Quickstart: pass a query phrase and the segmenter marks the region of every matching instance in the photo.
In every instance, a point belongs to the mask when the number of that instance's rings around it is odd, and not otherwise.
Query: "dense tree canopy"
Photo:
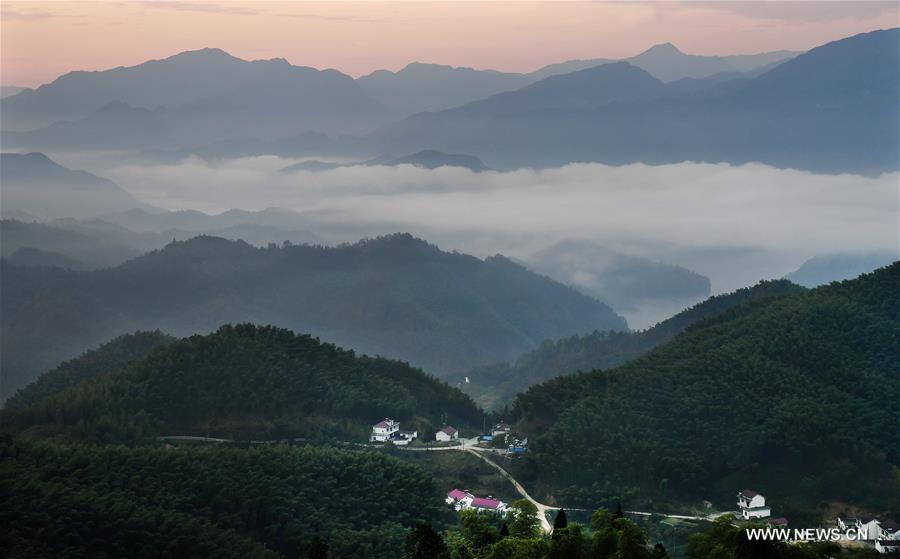
[[[108,373],[124,367],[131,362],[142,358],[157,348],[172,343],[176,339],[157,331],[122,335],[76,358],[64,362],[57,367],[43,374],[34,381],[11,397],[4,405],[9,409],[20,409],[33,405],[47,397],[102,373]]]
[[[440,494],[424,471],[381,453],[301,447],[229,448],[137,448],[58,445],[4,437],[0,437],[0,554],[9,557],[220,557],[306,557],[325,547],[336,557],[395,559],[403,554],[407,526],[440,520]]]
[[[563,374],[609,368],[623,364],[669,341],[691,326],[718,315],[735,306],[743,303],[802,291],[802,288],[786,280],[762,281],[754,287],[740,289],[728,294],[714,296],[644,331],[595,331],[591,334],[577,335],[555,341],[546,339],[538,348],[523,355],[513,362],[480,367],[465,374],[471,382],[462,385],[464,390],[473,396],[481,406],[496,409],[511,402],[518,393],[533,385]]]
[[[71,438],[101,442],[139,443],[160,435],[205,435],[234,439],[261,439],[330,436],[365,438],[372,423],[386,417],[410,421],[437,421],[441,413],[450,412],[461,424],[475,424],[482,415],[465,394],[403,363],[380,358],[361,357],[311,337],[276,328],[238,325],[224,326],[214,333],[175,341],[118,371],[102,374],[47,397],[30,407],[3,411],[3,423],[16,430],[31,428],[31,434],[61,434]]]
[[[625,329],[625,321],[604,304],[500,256],[484,259],[443,251],[406,233],[335,247],[291,245],[258,248],[243,242],[205,236],[171,244],[113,268],[85,272],[18,266],[2,261],[3,283],[0,349],[4,357],[2,392],[18,388],[60,362],[125,332],[157,328],[180,337],[208,332],[225,323],[247,321],[291,328],[364,353],[403,359],[438,374],[512,358],[546,340],[599,329]]]

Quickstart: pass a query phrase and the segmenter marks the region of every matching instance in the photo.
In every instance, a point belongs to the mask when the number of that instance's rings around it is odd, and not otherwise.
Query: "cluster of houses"
[[[883,554],[900,552],[900,524],[892,520],[881,521],[872,517],[855,518],[851,517],[838,517],[837,522],[838,526],[843,533],[853,532],[853,539],[858,540],[872,542],[876,550]],[[766,519],[769,524],[780,527],[786,527],[788,523],[787,519],[783,518],[770,519],[771,511],[764,496],[752,490],[746,489],[739,493],[737,502],[741,516],[745,520]]]
[[[372,426],[372,432],[370,438],[370,442],[375,442],[384,443],[389,441],[395,445],[404,446],[408,444],[417,438],[417,431],[404,431],[400,430],[400,422],[386,418]]]
[[[502,501],[490,497],[478,497],[465,490],[454,489],[447,494],[446,503],[454,507],[454,510],[459,511],[470,509],[478,511],[487,511],[505,517],[509,509],[509,505]]]
[[[900,552],[900,524],[892,520],[881,521],[873,517],[838,517],[837,522],[840,529],[845,532],[853,531],[858,539],[873,542],[876,550],[883,554]]]

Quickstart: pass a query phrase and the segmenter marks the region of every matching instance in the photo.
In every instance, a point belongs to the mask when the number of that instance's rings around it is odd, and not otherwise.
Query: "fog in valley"
[[[737,289],[763,279],[782,277],[798,268],[806,259],[823,253],[897,252],[898,173],[887,173],[874,178],[851,175],[822,175],[755,164],[740,165],[687,163],[653,166],[639,164],[616,167],[599,164],[573,164],[555,169],[475,172],[454,166],[432,170],[411,166],[387,167],[353,166],[318,172],[281,172],[297,160],[266,156],[209,163],[194,157],[174,165],[128,165],[108,167],[101,172],[144,203],[170,211],[191,209],[213,214],[236,208],[254,211],[277,207],[298,213],[285,221],[298,229],[314,231],[326,243],[346,242],[396,231],[408,231],[443,247],[481,256],[501,253],[527,263],[539,252],[569,238],[581,241],[580,252],[597,246],[623,254],[684,266],[710,278],[713,293]],[[557,273],[547,269],[540,270],[589,291],[596,255]],[[670,315],[671,308],[630,313],[630,326],[639,328]],[[78,168],[78,160],[60,158],[66,165]]]

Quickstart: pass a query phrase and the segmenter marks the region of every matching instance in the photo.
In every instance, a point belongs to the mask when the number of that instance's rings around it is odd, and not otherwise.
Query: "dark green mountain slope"
[[[885,509],[898,507],[900,460],[900,262],[855,279],[781,297],[746,303],[685,331],[669,343],[617,369],[559,378],[529,389],[513,406],[521,426],[533,432],[529,474],[573,501],[587,503],[625,494],[649,499],[709,499],[733,507],[732,496],[742,488],[753,487],[789,516],[807,514],[822,503],[840,499],[858,506]]]
[[[424,471],[392,457],[370,452],[288,447],[248,449],[226,448],[139,448],[55,445],[0,437],[0,547],[6,557],[122,557],[147,558],[213,557],[306,557],[316,535],[325,540],[336,557],[393,559],[402,555],[405,528],[421,520],[439,521],[440,494]]]
[[[5,411],[2,424],[14,430],[26,430],[36,436],[53,436],[100,442],[139,443],[161,435],[209,435],[222,438],[259,439],[329,436],[364,440],[371,424],[386,416],[406,421],[437,421],[441,413],[448,412],[461,424],[475,424],[482,414],[465,394],[401,362],[360,356],[277,327],[224,326],[215,333],[176,341],[119,371],[102,374],[44,399],[29,408]]]
[[[131,362],[143,358],[154,350],[172,343],[176,339],[158,331],[142,332],[120,336],[76,358],[64,362],[54,369],[43,374],[35,381],[19,391],[5,403],[5,409],[22,409],[35,404],[45,398],[88,379],[123,368]]]
[[[606,305],[498,256],[483,260],[463,254],[445,252],[409,235],[400,234],[337,247],[291,246],[261,248],[213,237],[200,237],[170,245],[112,269],[81,272],[2,265],[3,284],[0,350],[3,356],[3,390],[11,392],[62,361],[125,332],[158,329],[177,336],[208,332],[225,323],[246,322],[276,325],[315,334],[325,340],[363,353],[403,359],[438,374],[509,359],[537,346],[541,341],[599,329],[625,329],[625,322]]]
[[[525,354],[513,362],[474,369],[467,374],[470,383],[461,385],[480,405],[490,408],[502,407],[528,387],[566,373],[610,368],[627,362],[669,341],[690,326],[710,317],[716,316],[735,306],[745,302],[799,292],[802,288],[786,280],[763,281],[754,287],[741,289],[729,294],[714,296],[646,330],[637,332],[610,331],[579,335],[555,341],[545,341],[539,348]]]

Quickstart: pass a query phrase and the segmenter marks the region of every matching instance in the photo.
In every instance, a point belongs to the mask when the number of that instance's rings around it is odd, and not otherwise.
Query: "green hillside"
[[[5,409],[22,409],[35,404],[45,398],[77,384],[84,380],[125,367],[131,362],[142,358],[157,348],[171,343],[176,339],[158,331],[122,335],[76,358],[64,362],[57,367],[43,374],[32,383],[19,391],[5,402]]]
[[[0,548],[5,557],[120,557],[149,558],[212,557],[309,557],[316,538],[320,538],[336,557],[393,559],[401,555],[407,528],[420,521],[442,522],[441,494],[423,470],[380,453],[356,451],[287,447],[245,449],[216,447],[190,448],[127,448],[119,446],[76,446],[56,445],[0,436]]]
[[[466,374],[471,382],[461,385],[482,407],[497,409],[511,402],[517,394],[531,386],[563,374],[609,368],[623,364],[667,342],[692,325],[746,302],[798,292],[803,289],[787,280],[761,281],[755,286],[730,293],[711,297],[644,331],[595,331],[590,334],[573,336],[556,341],[547,340],[536,349],[523,355],[514,362],[477,368]]]
[[[402,359],[438,375],[513,358],[547,340],[589,331],[626,328],[625,321],[604,304],[498,256],[484,260],[463,254],[445,252],[406,233],[336,247],[273,245],[261,249],[243,242],[205,236],[175,243],[113,268],[85,272],[17,266],[4,261],[0,267],[3,278],[0,350],[4,358],[0,398],[29,383],[41,373],[124,332],[158,329],[179,337],[212,331],[224,323],[254,322],[314,333],[322,339],[367,354]]]
[[[118,371],[102,374],[45,398],[30,407],[4,411],[0,425],[36,436],[54,436],[107,443],[139,443],[161,435],[205,435],[233,439],[262,439],[308,437],[338,437],[364,441],[371,424],[387,416],[428,429],[445,411],[457,425],[475,424],[481,420],[481,413],[466,395],[406,364],[381,358],[361,357],[308,336],[272,327],[239,325],[222,327],[213,334],[177,340]]]
[[[532,449],[521,473],[571,503],[595,504],[622,497],[633,502],[707,500],[732,509],[734,493],[749,486],[765,494],[778,514],[808,519],[820,505],[839,500],[878,511],[900,508],[900,306],[900,262],[855,279],[785,296],[741,304],[682,333],[669,343],[619,368],[558,378],[532,388],[515,400],[514,411],[521,429],[532,433]]]

